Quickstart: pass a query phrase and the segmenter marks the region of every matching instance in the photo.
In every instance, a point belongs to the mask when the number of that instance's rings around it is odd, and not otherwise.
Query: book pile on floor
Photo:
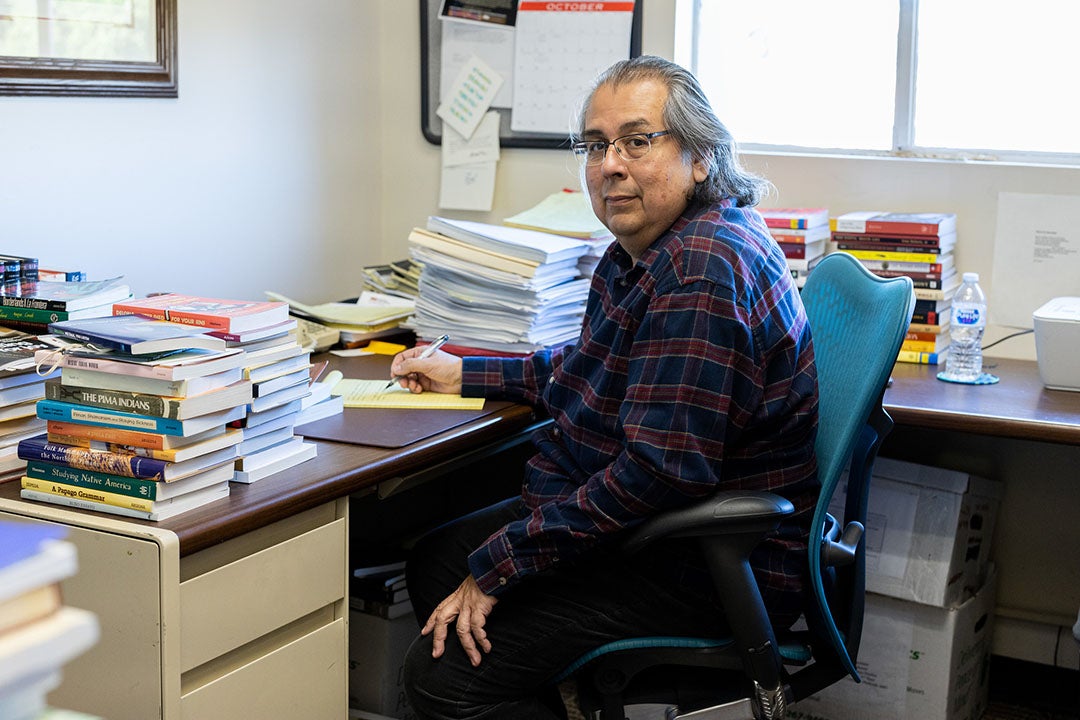
[[[0,474],[21,471],[26,463],[18,457],[17,448],[20,441],[39,434],[45,430],[45,421],[36,416],[36,402],[44,397],[46,379],[59,377],[59,369],[43,375],[36,371],[35,352],[52,347],[35,336],[14,332],[0,339]]]
[[[393,619],[412,613],[412,607],[406,585],[405,562],[401,561],[381,565],[360,567],[354,570],[350,583],[350,607],[355,610],[387,619]]]
[[[954,261],[954,250],[956,242],[956,215],[952,213],[886,213],[875,211],[860,211],[843,214],[834,220],[832,238],[838,249],[850,253],[872,272],[883,277],[909,276],[915,285],[916,307],[909,333],[901,348],[898,361],[933,365],[943,364],[948,345],[949,312],[952,298],[960,284]]]
[[[348,302],[330,302],[314,305],[308,305],[267,290],[267,298],[286,303],[293,314],[325,325],[338,331],[340,344],[346,348],[362,348],[373,340],[401,334],[403,321],[414,311],[415,303],[411,298],[368,291],[362,292],[355,300]]]
[[[590,280],[582,276],[577,262],[589,251],[589,244],[581,239],[512,227],[432,217],[428,219],[427,229],[415,228],[409,235],[410,254],[422,267],[415,315],[406,322],[421,340],[430,341],[445,333],[451,336],[452,345],[443,349],[519,354],[574,341],[580,332]]]
[[[759,208],[770,233],[779,245],[784,254],[788,267],[797,287],[802,288],[809,274],[825,255],[830,235],[828,208]]]
[[[583,277],[591,277],[600,258],[614,239],[613,235],[594,214],[589,198],[582,192],[565,189],[549,195],[536,205],[503,221],[505,225],[582,239],[588,243],[588,251],[578,260],[579,269]]]
[[[174,294],[167,294],[115,304],[114,313],[139,313],[189,327],[199,327],[233,351],[243,351],[242,374],[251,391],[242,415],[229,421],[230,427],[240,430],[242,439],[237,449],[233,482],[251,483],[315,457],[317,446],[292,433],[303,401],[310,393],[310,353],[296,340],[296,320],[289,316],[289,305],[284,302],[233,300]]]
[[[107,316],[112,314],[112,303],[130,297],[131,293],[128,285],[124,283],[122,277],[99,281],[62,281],[22,280],[12,285],[4,285],[4,292],[0,294],[0,325],[34,334],[48,333],[48,325],[53,322]]]
[[[22,498],[150,520],[161,520],[227,497],[241,432],[228,429],[228,423],[242,419],[252,396],[251,382],[243,377],[244,351],[225,347],[225,341],[206,335],[206,330],[130,315],[51,324],[52,334],[40,338],[63,346],[63,353],[40,349],[35,356],[40,365],[56,364],[61,376],[45,383],[45,398],[37,403],[37,417],[47,421],[47,434],[19,442],[19,456],[28,462],[22,481]]]
[[[60,582],[76,572],[78,563],[75,545],[63,539],[67,529],[57,524],[0,521],[0,719],[9,720],[92,719],[85,714],[48,709],[45,696],[61,684],[63,665],[84,652],[98,640],[100,630],[96,616],[88,611],[63,605]]]

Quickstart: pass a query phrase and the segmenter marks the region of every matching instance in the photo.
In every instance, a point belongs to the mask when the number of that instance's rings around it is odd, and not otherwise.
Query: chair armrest
[[[790,501],[773,493],[740,491],[720,491],[694,504],[666,512],[649,519],[633,530],[623,544],[623,551],[630,553],[636,552],[654,541],[668,537],[700,537],[712,535],[731,535],[745,533],[764,533],[776,527],[783,518],[794,513],[794,507]]]

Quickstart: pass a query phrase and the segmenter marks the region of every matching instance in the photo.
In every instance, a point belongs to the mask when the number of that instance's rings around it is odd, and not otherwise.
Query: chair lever
[[[846,525],[842,535],[838,541],[830,537],[824,539],[823,557],[825,566],[838,566],[851,564],[855,558],[856,551],[864,533],[864,526],[855,520]]]

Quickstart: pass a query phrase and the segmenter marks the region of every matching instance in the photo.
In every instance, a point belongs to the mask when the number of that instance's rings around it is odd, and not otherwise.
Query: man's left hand
[[[497,598],[484,594],[480,589],[473,577],[469,575],[455,591],[438,605],[420,631],[424,635],[434,632],[432,657],[439,658],[444,652],[448,625],[456,619],[456,631],[459,641],[474,667],[480,664],[482,656],[480,650],[486,653],[491,651],[491,644],[487,637],[484,627],[486,619],[497,602]]]

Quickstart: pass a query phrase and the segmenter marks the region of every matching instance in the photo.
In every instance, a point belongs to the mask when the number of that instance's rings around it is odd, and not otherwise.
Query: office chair
[[[701,503],[652,518],[633,532],[623,546],[629,554],[660,538],[693,537],[700,542],[733,635],[723,638],[646,637],[614,641],[585,654],[554,679],[558,683],[574,675],[583,712],[600,720],[624,720],[626,705],[662,703],[668,720],[773,720],[784,717],[788,706],[848,676],[860,680],[855,666],[862,629],[865,577],[863,532],[873,460],[893,423],[882,407],[883,393],[911,318],[915,299],[910,278],[883,279],[872,274],[851,256],[841,252],[825,257],[807,279],[802,295],[814,340],[819,386],[819,424],[815,447],[822,489],[811,524],[810,567],[811,595],[803,629],[775,633],[768,619],[748,562],[752,548],[794,510],[791,503],[775,494],[723,490]],[[828,513],[829,504],[846,468],[848,485],[842,523]]]

